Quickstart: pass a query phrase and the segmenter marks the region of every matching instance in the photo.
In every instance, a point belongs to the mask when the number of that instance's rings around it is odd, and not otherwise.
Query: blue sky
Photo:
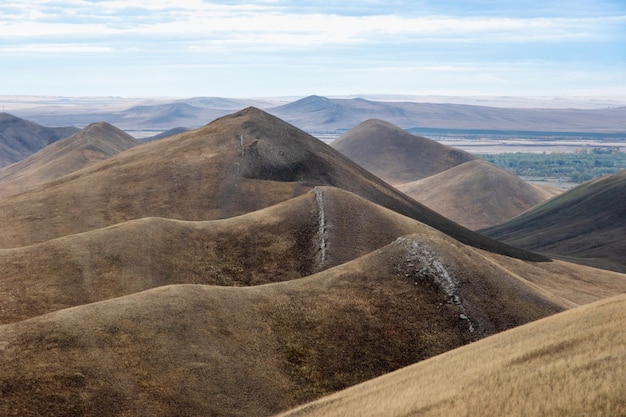
[[[194,96],[261,97],[321,95],[398,94],[423,95],[589,96],[626,96],[626,0],[528,0],[524,1],[436,0],[285,1],[277,0],[226,1],[100,0],[26,0],[0,2],[0,74],[2,81],[0,95],[124,96],[128,97],[189,97]]]

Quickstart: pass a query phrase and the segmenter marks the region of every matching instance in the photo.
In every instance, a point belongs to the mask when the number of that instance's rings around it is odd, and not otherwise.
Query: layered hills
[[[307,192],[316,186],[327,185],[347,190],[382,206],[427,224],[465,243],[496,252],[537,260],[545,258],[509,246],[469,231],[411,199],[317,139],[271,115],[255,108],[249,108],[219,119],[201,128],[134,148],[51,182],[42,187],[0,202],[0,221],[7,225],[0,236],[0,247],[23,246],[67,235],[91,230],[142,217],[165,217],[183,220],[209,220],[230,217],[258,210]]]
[[[340,417],[379,417],[403,415],[436,416],[466,415],[495,416],[526,416],[530,417],[551,416],[591,415],[605,417],[626,415],[626,405],[623,395],[626,389],[626,357],[623,347],[626,341],[622,325],[626,317],[626,296],[622,295],[578,308],[510,330],[354,387],[280,415],[282,417]]]
[[[26,157],[48,145],[60,139],[75,133],[79,129],[71,127],[63,127],[53,128],[45,127],[31,121],[25,120],[7,113],[0,113],[0,167],[4,167],[20,160]]]
[[[462,245],[434,230],[404,237],[355,260],[301,279],[249,287],[222,287],[189,284],[165,285],[166,280],[156,283],[158,287],[117,298],[63,309],[0,327],[0,384],[4,390],[0,410],[4,414],[64,415],[71,412],[83,415],[259,415],[269,415],[458,347],[473,340],[550,315],[577,304],[571,300],[589,295],[589,287],[584,278],[596,273],[614,285],[620,280],[624,292],[624,275],[563,263],[534,263],[508,258],[512,264],[501,268],[496,261],[500,257]],[[132,270],[116,282],[115,272],[102,268],[100,279],[40,282],[40,287],[64,287],[66,298],[81,293],[101,294],[101,288],[138,284],[158,275],[159,266]],[[563,297],[548,287],[556,282],[580,294]],[[532,275],[541,285],[519,277],[525,268],[544,270],[543,275]],[[30,292],[30,300],[40,300],[40,295]],[[26,285],[11,290],[23,291]]]
[[[305,130],[321,132],[330,130],[349,129],[368,119],[377,118],[385,120],[403,128],[426,127],[431,128],[544,131],[624,132],[626,128],[626,107],[621,107],[589,110],[585,109],[507,108],[460,104],[404,102],[400,101],[376,101],[359,98],[348,99],[323,97],[314,95],[283,105],[266,109],[271,113]]]
[[[548,258],[512,247],[472,232],[406,196],[319,140],[261,110],[248,108],[191,131],[128,149],[0,201],[0,386],[2,415],[84,416],[268,416],[396,370],[437,356],[483,338],[592,302],[626,292],[626,275]],[[490,346],[481,355],[481,362],[501,352]],[[50,161],[60,161],[72,152],[50,152]],[[530,359],[549,357],[550,348],[529,355]],[[587,366],[602,373],[606,359]],[[568,342],[556,350],[570,352]]]
[[[395,186],[401,191],[439,213],[472,230],[477,230],[502,223],[545,201],[554,194],[538,188],[516,176],[482,159],[477,159],[456,166],[434,175],[415,181]]]
[[[357,163],[384,180],[394,185],[415,181],[441,172],[465,162],[475,160],[476,157],[465,151],[444,145],[430,139],[412,134],[401,128],[388,122],[377,119],[370,119],[356,126],[331,143],[331,146]]]
[[[593,180],[571,189],[557,197],[507,222],[484,230],[486,235],[508,242],[514,245],[549,254],[553,256],[603,268],[626,272],[626,262],[623,257],[626,252],[626,242],[623,238],[626,228],[626,170]]]
[[[0,170],[0,198],[16,194],[53,180],[134,147],[140,143],[136,139],[115,127],[105,122],[95,122],[69,137],[57,141],[47,146],[30,156]]]

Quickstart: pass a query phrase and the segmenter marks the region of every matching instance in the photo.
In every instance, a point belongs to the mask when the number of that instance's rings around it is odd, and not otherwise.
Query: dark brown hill
[[[64,139],[55,142],[24,159],[0,170],[0,198],[16,194],[35,187],[46,182],[53,180],[129,149],[141,143],[116,127],[104,122],[97,122]]]
[[[591,181],[571,189],[557,197],[503,224],[482,231],[487,235],[521,247],[546,253],[554,256],[602,268],[626,272],[626,238],[626,170]]]
[[[86,416],[147,415],[155,416],[202,415],[227,416],[268,415],[457,347],[469,341],[558,312],[570,305],[496,266],[476,251],[436,232],[438,236],[410,235],[356,260],[302,279],[245,288],[192,285],[166,286],[102,302],[67,309],[0,327],[0,384],[3,393],[0,414],[55,416],[73,413]]]
[[[547,200],[547,195],[520,178],[482,159],[479,159],[461,164],[442,172],[420,180],[396,186],[399,190],[441,214],[472,230],[477,230],[502,223]]]
[[[390,123],[376,119],[370,119],[358,125],[333,142],[331,146],[357,163],[389,183],[394,184],[401,184],[424,178],[477,158],[467,152],[444,145],[430,139],[412,134]]]
[[[165,217],[186,220],[208,220],[230,217],[261,209],[304,193],[319,185],[334,186],[352,192],[377,204],[427,224],[465,243],[497,252],[539,260],[545,258],[510,247],[465,229],[404,195],[319,140],[269,114],[254,108],[249,108],[219,119],[199,129],[134,148],[33,190],[0,202],[0,221],[5,225],[0,236],[0,247],[23,246],[67,235],[91,230],[142,217]]]
[[[25,120],[7,113],[0,113],[0,167],[4,167],[20,160],[26,157],[48,145],[60,139],[75,133],[79,129],[72,127],[59,127],[51,128],[42,126],[36,123]]]

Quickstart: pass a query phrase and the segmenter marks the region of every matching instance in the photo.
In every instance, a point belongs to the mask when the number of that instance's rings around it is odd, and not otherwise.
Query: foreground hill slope
[[[545,193],[516,176],[483,160],[474,160],[454,167],[442,172],[420,180],[395,186],[401,191],[439,213],[472,230],[477,230],[502,223],[547,200]]]
[[[0,167],[4,167],[20,160],[26,157],[48,145],[62,138],[69,136],[77,131],[77,128],[69,127],[48,128],[35,123],[20,118],[7,113],[0,113]]]
[[[0,198],[14,195],[49,181],[53,180],[129,149],[140,144],[136,139],[117,128],[105,122],[97,122],[64,139],[58,140],[26,158],[0,170]]]
[[[499,239],[517,246],[543,252],[555,256],[603,268],[626,272],[626,261],[624,257],[626,250],[626,240],[623,238],[626,232],[626,170],[615,174],[597,179],[578,186],[547,202],[503,224],[483,230],[486,235]]]
[[[433,140],[412,134],[390,123],[377,119],[370,119],[356,126],[331,143],[331,146],[352,160],[391,184],[401,184],[424,178],[441,172],[458,165],[476,159],[471,153],[441,144]]]
[[[509,246],[469,231],[409,198],[319,140],[269,114],[254,108],[249,108],[217,120],[199,129],[137,147],[30,191],[0,202],[0,220],[5,226],[0,233],[0,247],[22,246],[144,217],[165,217],[186,220],[208,220],[230,217],[258,210],[307,192],[316,186],[331,185],[352,192],[377,204],[427,224],[465,243],[497,252],[538,260],[544,258]]]
[[[220,287],[197,285],[164,286],[115,299],[62,310],[0,327],[0,383],[3,393],[0,414],[41,415],[149,415],[154,416],[203,415],[226,416],[269,415],[444,352],[482,337],[567,309],[572,304],[511,274],[437,231],[434,236],[418,234],[397,239],[391,244],[353,261],[302,279],[250,287]]]
[[[411,366],[298,408],[280,416],[323,417],[378,417],[406,415],[433,416],[467,415],[527,417],[588,415],[607,417],[626,415],[626,352],[624,348],[626,341],[623,324],[626,319],[626,294],[581,307],[510,330]]]

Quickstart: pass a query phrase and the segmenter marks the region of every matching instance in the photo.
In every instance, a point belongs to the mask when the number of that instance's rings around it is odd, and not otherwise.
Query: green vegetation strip
[[[621,152],[614,148],[595,148],[574,153],[528,153],[524,152],[491,154],[479,154],[478,156],[490,162],[521,177],[544,178],[555,178],[568,179],[573,182],[580,183],[601,176],[614,173],[626,167],[626,153]]]

